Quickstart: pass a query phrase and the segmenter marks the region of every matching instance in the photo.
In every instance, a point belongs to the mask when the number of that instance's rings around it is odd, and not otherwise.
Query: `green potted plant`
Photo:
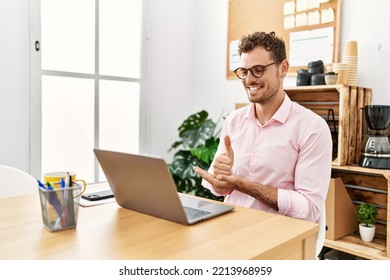
[[[325,76],[325,83],[328,85],[332,85],[337,83],[337,78],[338,78],[337,76],[338,74],[332,71],[331,71],[329,72],[328,72],[324,74]]]
[[[375,224],[377,220],[378,212],[377,208],[372,204],[368,203],[363,203],[358,206],[356,210],[357,218],[360,224],[359,225],[359,232],[361,237],[363,241],[367,241],[369,242],[373,240],[375,233]]]
[[[208,118],[208,113],[204,110],[191,115],[178,127],[179,136],[179,140],[175,141],[169,150],[170,152],[175,151],[172,162],[168,166],[170,171],[176,184],[178,191],[184,193],[190,193],[198,196],[221,201],[223,198],[214,196],[209,190],[204,188],[201,184],[202,178],[197,175],[193,169],[194,166],[198,166],[203,169],[207,170],[213,159],[219,143],[220,126],[219,125],[220,121],[215,122]]]

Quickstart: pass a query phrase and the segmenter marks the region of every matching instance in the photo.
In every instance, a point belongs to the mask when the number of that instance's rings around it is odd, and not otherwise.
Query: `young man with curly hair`
[[[240,55],[240,67],[234,71],[242,83],[250,104],[230,113],[224,122],[221,134],[221,141],[209,171],[196,167],[195,171],[203,178],[203,185],[216,195],[224,196],[227,203],[248,207],[314,222],[318,222],[323,211],[330,180],[332,156],[332,140],[330,130],[325,120],[310,110],[292,101],[283,89],[283,81],[288,72],[289,64],[286,58],[285,42],[274,33],[256,32],[243,37],[240,41],[238,51]]]

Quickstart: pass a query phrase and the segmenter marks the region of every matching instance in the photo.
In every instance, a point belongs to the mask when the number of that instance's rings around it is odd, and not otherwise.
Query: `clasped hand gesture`
[[[228,194],[232,192],[235,188],[238,182],[239,178],[238,176],[232,174],[232,168],[234,161],[234,152],[231,146],[231,141],[229,136],[224,136],[225,153],[223,154],[217,155],[214,160],[212,166],[213,170],[213,174],[210,174],[209,172],[198,167],[194,167],[194,171],[200,176],[212,185],[216,192],[223,194]]]

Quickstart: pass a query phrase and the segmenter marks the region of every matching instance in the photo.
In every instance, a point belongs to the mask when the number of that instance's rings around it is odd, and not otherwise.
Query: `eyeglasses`
[[[248,75],[248,71],[250,71],[253,76],[257,78],[260,78],[264,73],[267,67],[268,67],[274,64],[278,63],[278,61],[273,61],[275,62],[265,65],[255,65],[252,67],[247,69],[242,67],[240,67],[236,69],[233,71],[237,76],[240,79],[246,79]]]

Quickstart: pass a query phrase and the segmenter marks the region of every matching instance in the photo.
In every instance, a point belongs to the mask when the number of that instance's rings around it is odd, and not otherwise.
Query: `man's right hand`
[[[212,185],[215,191],[221,194],[228,194],[232,192],[234,188],[234,183],[221,180],[224,177],[235,179],[236,176],[232,176],[232,168],[234,161],[234,152],[231,146],[230,136],[225,136],[224,140],[225,148],[225,153],[220,155],[216,156],[213,162],[213,170],[214,174],[210,174],[205,170],[203,170],[198,167],[194,168],[195,172]]]

